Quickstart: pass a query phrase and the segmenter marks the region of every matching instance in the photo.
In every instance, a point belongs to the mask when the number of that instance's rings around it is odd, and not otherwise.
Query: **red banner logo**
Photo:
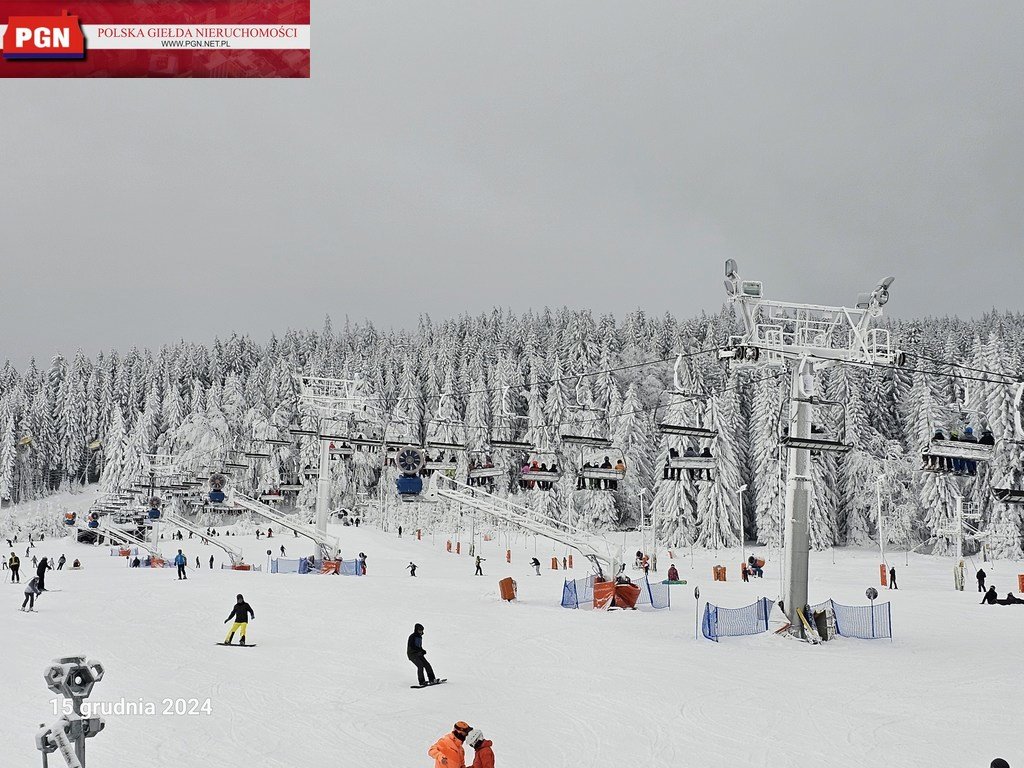
[[[85,41],[77,15],[68,15],[66,10],[61,16],[11,16],[3,40],[3,50],[2,54],[4,59],[83,59],[85,55]]]

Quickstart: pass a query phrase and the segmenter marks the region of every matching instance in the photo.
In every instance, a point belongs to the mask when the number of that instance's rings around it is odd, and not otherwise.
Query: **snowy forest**
[[[738,330],[730,307],[717,314],[681,319],[635,311],[622,318],[569,309],[514,314],[504,311],[437,322],[423,316],[415,330],[382,331],[367,323],[289,332],[262,345],[241,334],[205,346],[184,342],[160,348],[54,357],[44,370],[33,360],[21,372],[8,362],[0,370],[0,497],[5,505],[96,482],[113,492],[143,478],[143,453],[174,453],[189,470],[208,471],[232,451],[247,451],[254,440],[286,436],[288,425],[316,426],[298,407],[293,371],[334,377],[359,374],[388,411],[390,422],[406,425],[410,439],[464,441],[470,456],[488,454],[509,473],[496,492],[594,531],[634,527],[653,512],[665,543],[717,549],[738,544],[742,524],[747,540],[777,547],[785,498],[785,450],[778,445],[788,419],[788,374],[767,366],[742,368],[719,361],[714,351]],[[877,503],[881,502],[888,542],[938,553],[949,553],[958,495],[976,506],[993,555],[1021,558],[1021,507],[994,501],[991,488],[1021,488],[1023,445],[1015,441],[1014,389],[1009,382],[1024,370],[1024,314],[994,313],[969,321],[953,318],[882,321],[909,360],[905,367],[836,365],[823,370],[818,383],[823,396],[846,405],[816,413],[821,427],[853,444],[849,453],[814,453],[811,540],[813,548],[867,544],[877,539]],[[920,450],[936,427],[958,429],[966,425],[939,423],[942,407],[956,404],[995,433],[996,459],[968,478],[920,471]],[[695,424],[718,431],[710,446],[717,467],[711,482],[666,479],[663,469],[671,448],[683,451],[687,438],[659,434],[658,422]],[[587,457],[560,443],[563,433],[610,437],[612,461],[623,458],[628,474],[614,491],[577,490],[573,469]],[[333,504],[352,506],[377,494],[378,482],[393,490],[394,474],[368,453],[332,463]],[[276,446],[240,483],[267,488],[317,462],[318,440],[309,436],[290,446]],[[520,439],[546,450],[564,473],[551,490],[522,490],[516,480],[524,455],[488,447],[490,439]],[[688,395],[673,394],[673,366],[680,351],[687,355],[681,368]],[[307,483],[298,499],[312,507],[316,483]]]

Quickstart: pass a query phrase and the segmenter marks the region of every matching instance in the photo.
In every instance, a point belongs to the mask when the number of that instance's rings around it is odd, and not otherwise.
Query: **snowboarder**
[[[26,611],[26,604],[28,607],[27,611],[34,611],[34,603],[35,597],[43,591],[39,585],[40,578],[36,577],[31,579],[24,592],[25,598],[21,607],[21,611]]]
[[[425,657],[426,653],[422,646],[422,637],[425,629],[422,624],[417,623],[414,627],[414,631],[409,637],[407,643],[407,655],[410,661],[416,666],[419,683],[422,686],[435,683],[436,679],[431,666]],[[464,764],[458,763],[459,768]],[[466,732],[470,729],[467,725]]]
[[[416,577],[416,571],[417,567],[414,562],[410,561],[410,562],[406,569],[410,571],[410,577]]]
[[[242,594],[236,595],[236,603],[229,614],[228,618],[224,622],[225,624],[233,619],[234,621],[225,639],[224,644],[228,645],[232,644],[233,637],[236,631],[240,632],[240,644],[245,646],[247,625],[249,618],[255,618],[255,614],[251,607],[244,599]]]
[[[428,751],[428,756],[435,758],[435,768],[464,768],[465,762],[465,752],[463,744],[472,728],[463,721],[457,721],[454,726],[452,732],[440,738]]]
[[[11,573],[11,579],[12,583],[20,583],[20,559],[12,550],[8,563]]]
[[[64,566],[66,562],[66,557],[63,553],[59,558],[58,563],[57,570],[61,570]]]
[[[478,555],[477,554],[475,564],[475,576],[483,576],[482,563],[485,560]]]
[[[485,739],[483,732],[479,728],[474,728],[467,736],[466,743],[473,747],[475,751],[474,760],[472,764],[472,768],[494,768],[494,758],[492,748],[492,741]]]
[[[986,586],[985,581],[987,577],[986,573],[983,569],[979,569],[976,575],[978,583],[978,591],[984,593],[986,590]]]
[[[45,572],[53,568],[49,564],[48,559],[44,556],[39,562],[36,571],[38,582],[38,587],[40,592],[46,591],[45,584]]]
[[[531,566],[535,568],[536,575],[541,575],[540,570],[540,562],[535,556],[531,561]]]
[[[889,570],[889,590],[898,590],[896,578],[896,570],[893,565]]]
[[[173,561],[174,565],[177,567],[177,574],[178,580],[186,580],[187,578],[185,571],[187,564],[187,559],[183,554],[181,549],[179,549]]]
[[[992,585],[984,595],[981,604],[996,604],[998,598],[997,595],[996,588]]]

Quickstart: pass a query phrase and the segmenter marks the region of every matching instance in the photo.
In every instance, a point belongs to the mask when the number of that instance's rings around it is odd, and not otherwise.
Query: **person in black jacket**
[[[987,576],[986,572],[982,569],[979,569],[976,575],[978,583],[978,591],[984,593],[986,589],[985,581]]]
[[[236,595],[236,602],[224,624],[233,619],[235,620],[225,640],[225,644],[231,644],[236,630],[241,633],[240,644],[245,646],[246,642],[246,633],[248,620],[255,617],[254,611],[244,599],[242,594]]]
[[[40,592],[47,591],[45,587],[45,574],[47,570],[52,569],[46,557],[45,556],[40,559],[36,570],[38,581],[38,587]]]
[[[998,599],[996,589],[993,585],[988,590],[983,597],[981,604],[996,604]]]
[[[889,590],[898,590],[896,578],[896,570],[893,565],[889,570]]]
[[[11,577],[12,583],[20,583],[20,560],[12,550],[8,563],[11,573]]]
[[[423,625],[417,623],[414,627],[414,631],[409,637],[407,643],[407,655],[410,661],[416,666],[419,683],[422,686],[436,683],[436,678],[430,664],[425,658],[426,653],[422,646]]]

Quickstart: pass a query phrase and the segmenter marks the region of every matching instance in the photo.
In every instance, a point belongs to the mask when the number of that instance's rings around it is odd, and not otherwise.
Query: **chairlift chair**
[[[930,440],[921,450],[922,462],[921,470],[947,474],[976,474],[976,464],[990,462],[994,457],[994,438],[989,442],[979,442],[992,434],[987,428],[982,430],[981,438],[974,434],[972,424],[984,424],[982,412],[955,404],[950,406],[937,406],[938,415],[929,408],[928,421]],[[975,440],[952,439],[954,435],[966,435],[969,429]],[[941,434],[943,439],[935,439]]]
[[[823,400],[813,396],[808,396],[808,401],[815,406],[822,406],[839,410],[841,415],[837,435],[831,436],[816,425],[811,426],[811,435],[806,437],[793,435],[787,430],[779,439],[780,445],[788,448],[809,450],[813,452],[823,452],[846,453],[854,447],[846,441],[846,421],[845,406],[842,402]]]

